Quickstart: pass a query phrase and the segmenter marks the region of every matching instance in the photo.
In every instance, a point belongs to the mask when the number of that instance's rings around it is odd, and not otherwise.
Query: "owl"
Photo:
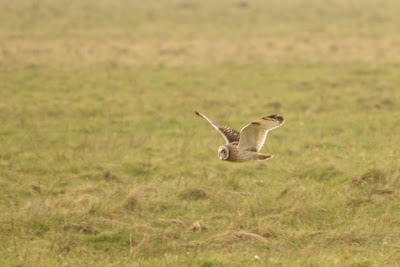
[[[284,117],[277,115],[272,115],[253,121],[241,129],[240,133],[230,127],[219,125],[215,123],[199,112],[195,111],[197,115],[205,119],[224,137],[226,144],[219,147],[218,156],[222,161],[239,162],[243,162],[251,160],[268,160],[274,156],[259,153],[259,151],[265,142],[268,132],[282,125],[285,121]]]

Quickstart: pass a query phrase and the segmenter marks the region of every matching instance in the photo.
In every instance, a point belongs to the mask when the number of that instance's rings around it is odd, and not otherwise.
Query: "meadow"
[[[400,259],[400,15],[400,2],[371,0],[335,1],[306,0],[260,1],[198,1],[168,0],[164,1],[90,0],[84,1],[28,0],[0,2],[0,266],[386,266],[398,266]],[[225,141],[208,123],[195,115],[196,109],[215,121],[239,130],[253,119],[273,114],[285,116],[286,124],[270,133],[261,153],[275,155],[270,161],[235,164],[218,160],[217,149]]]

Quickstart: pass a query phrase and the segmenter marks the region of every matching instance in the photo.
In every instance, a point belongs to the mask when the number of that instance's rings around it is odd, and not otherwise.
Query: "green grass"
[[[237,1],[165,1],[161,2],[103,1],[70,2],[40,1],[0,2],[0,251],[0,266],[362,266],[396,266],[400,260],[399,138],[400,126],[400,56],[398,3],[394,1],[336,1],[328,5],[321,1]],[[219,161],[216,150],[224,141],[212,127],[195,115],[196,109],[216,121],[239,130],[253,119],[277,113],[285,117],[286,125],[270,133],[262,152],[275,155],[271,161],[235,164]]]

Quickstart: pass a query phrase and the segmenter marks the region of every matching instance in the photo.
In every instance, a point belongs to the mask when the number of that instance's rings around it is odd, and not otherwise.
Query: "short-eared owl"
[[[207,120],[224,138],[227,144],[220,146],[218,153],[218,157],[222,160],[234,162],[242,162],[252,160],[267,160],[273,157],[265,154],[258,153],[266,139],[268,132],[282,125],[285,121],[283,117],[278,115],[271,115],[254,121],[242,128],[241,133],[229,127],[218,125],[199,112],[195,111],[197,115]]]

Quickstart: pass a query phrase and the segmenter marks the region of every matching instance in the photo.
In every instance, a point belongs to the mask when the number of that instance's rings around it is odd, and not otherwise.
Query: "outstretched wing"
[[[207,120],[217,131],[221,133],[221,134],[224,138],[227,144],[234,142],[238,142],[240,138],[240,133],[237,131],[229,127],[225,126],[219,125],[215,123],[202,114],[196,111],[195,112],[196,114],[201,117]]]
[[[267,135],[269,131],[276,128],[280,126],[285,122],[284,118],[278,115],[270,115],[272,116],[264,117],[252,122],[243,128],[240,133],[240,140],[238,145],[238,149],[243,150],[248,150],[258,152],[263,145],[266,139]]]

